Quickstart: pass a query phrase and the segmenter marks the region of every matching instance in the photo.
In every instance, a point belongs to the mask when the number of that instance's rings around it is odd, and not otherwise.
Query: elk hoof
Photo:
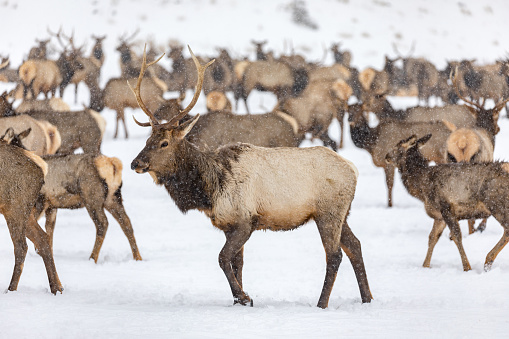
[[[253,301],[250,297],[246,295],[245,297],[241,298],[236,298],[234,299],[234,303],[233,305],[239,304],[243,306],[247,306],[249,304],[250,307],[253,307]]]
[[[489,272],[491,270],[493,262],[487,262],[486,264],[485,262],[484,269],[485,272]]]

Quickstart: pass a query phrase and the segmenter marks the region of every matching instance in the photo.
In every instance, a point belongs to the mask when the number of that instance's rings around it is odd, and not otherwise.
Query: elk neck
[[[356,147],[364,149],[371,152],[377,141],[379,132],[378,128],[370,128],[366,120],[359,124],[354,126],[350,126],[350,131],[352,140]]]
[[[215,194],[222,191],[226,186],[233,162],[237,162],[240,154],[243,150],[242,146],[232,146],[220,148],[216,151],[201,151],[193,144],[184,139],[181,145],[176,152],[172,155],[176,160],[176,167],[175,172],[157,173],[159,182],[164,185],[166,189],[180,210],[184,213],[192,209],[197,209],[203,211],[209,211],[213,208]]]
[[[409,194],[423,201],[424,197],[423,187],[430,187],[426,184],[427,178],[427,174],[429,167],[428,161],[424,158],[416,146],[414,146],[408,150],[402,163],[398,168],[401,175],[402,181]]]

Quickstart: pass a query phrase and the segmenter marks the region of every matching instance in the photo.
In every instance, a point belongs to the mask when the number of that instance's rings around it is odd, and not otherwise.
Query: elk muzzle
[[[131,165],[131,169],[141,174],[142,173],[146,173],[149,169],[149,164],[146,162],[138,158],[136,158],[132,161]]]

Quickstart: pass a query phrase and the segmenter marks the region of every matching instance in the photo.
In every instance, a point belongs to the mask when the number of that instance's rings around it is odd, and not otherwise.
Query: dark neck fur
[[[350,126],[350,131],[352,140],[355,146],[359,148],[366,149],[369,153],[376,143],[378,139],[378,129],[369,127],[368,123],[365,122],[357,126]]]
[[[417,148],[416,145],[408,150],[402,165],[398,168],[401,175],[402,181],[409,194],[423,201],[423,193],[422,188],[428,186],[423,182],[427,181],[425,176],[426,172],[429,167],[428,161],[424,158]]]
[[[226,183],[226,174],[231,171],[231,161],[238,161],[238,156],[242,150],[240,146],[225,147],[216,151],[202,151],[186,140],[183,140],[181,145],[174,156],[177,161],[177,169],[172,173],[167,173],[160,175],[158,179],[164,186],[180,210],[184,213],[191,209],[206,210],[211,210],[214,204],[214,195],[222,190]]]

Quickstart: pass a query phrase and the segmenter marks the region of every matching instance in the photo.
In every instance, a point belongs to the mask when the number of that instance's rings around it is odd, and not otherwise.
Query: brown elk
[[[331,47],[331,51],[333,52],[333,56],[336,64],[337,63],[343,65],[347,67],[350,67],[351,57],[351,52],[347,51],[348,50],[343,51],[342,52],[340,48],[341,44],[339,43],[333,43]]]
[[[122,162],[117,158],[103,155],[81,154],[71,154],[69,155],[48,156],[42,157],[47,165],[47,173],[35,205],[35,216],[41,217],[44,212],[46,219],[45,226],[51,250],[53,250],[53,236],[58,209],[73,209],[85,207],[92,219],[96,227],[96,241],[90,258],[97,262],[108,226],[108,221],[104,209],[111,213],[120,225],[130,244],[134,260],[142,260],[138,250],[131,223],[122,203],[121,188],[122,184]],[[16,135],[12,130],[8,139],[4,137],[4,142],[23,148],[23,140],[31,130]]]
[[[458,162],[492,162],[493,158],[495,142],[495,135],[500,131],[497,122],[500,111],[509,100],[501,100],[494,108],[489,110],[462,96],[458,88],[458,79],[456,71],[456,76],[452,78],[453,86],[459,98],[461,98],[476,117],[476,122],[474,126],[470,128],[458,128],[453,124],[447,122],[446,125],[452,132],[447,141],[448,157],[449,162],[457,163]],[[468,220],[469,232],[471,234],[478,230],[482,232],[486,227],[487,218],[484,218],[476,230],[474,219]]]
[[[14,247],[15,263],[12,278],[9,285],[8,290],[13,292],[17,289],[28,247],[25,236],[34,243],[45,264],[51,293],[55,294],[63,291],[56,269],[51,249],[49,245],[47,236],[37,223],[33,211],[36,200],[44,181],[44,176],[47,170],[47,166],[41,158],[30,152],[17,147],[0,142],[0,172],[2,176],[0,183],[0,213],[4,215]]]
[[[251,40],[251,43],[255,46],[256,52],[256,60],[261,60],[265,61],[268,59],[268,55],[263,50],[263,46],[267,44],[268,41],[267,40],[259,41]]]
[[[144,71],[149,66],[144,59],[136,89],[133,89],[140,106],[150,119],[150,123],[137,123],[143,126],[152,126],[152,132],[144,148],[131,163],[131,168],[138,173],[150,173],[156,183],[164,186],[181,211],[197,209],[206,213],[214,226],[225,232],[226,242],[219,255],[219,264],[225,274],[230,286],[235,302],[244,305],[253,304],[252,300],[243,290],[242,274],[244,245],[255,230],[291,230],[311,219],[316,221],[327,256],[326,276],[318,306],[324,308],[328,306],[328,301],[342,256],[341,246],[351,259],[357,278],[363,303],[372,300],[362,258],[360,243],[350,230],[346,218],[354,196],[358,172],[353,164],[332,151],[322,147],[306,148],[262,148],[247,144],[229,145],[213,151],[201,151],[184,138],[197,122],[199,115],[181,124],[177,122],[190,111],[195,104],[200,93],[205,69],[209,64],[202,66],[192,53],[198,74],[198,81],[193,100],[181,113],[167,123],[161,124],[145,106],[141,97],[140,88]],[[317,170],[325,168],[336,168],[332,171]]]
[[[100,75],[101,71],[101,67],[104,61],[104,54],[102,48],[102,41],[106,38],[105,37],[94,37],[96,42],[89,57],[85,57],[81,55],[77,55],[77,61],[80,65],[80,68],[74,72],[74,74],[70,80],[70,83],[75,85],[75,103],[77,102],[77,98],[78,86],[81,81],[90,89],[99,86]],[[76,50],[71,39],[73,50]]]
[[[16,108],[16,112],[19,114],[26,113],[32,111],[46,111],[67,112],[71,110],[70,106],[60,98],[52,98],[50,99],[37,100],[35,99],[27,99],[22,101]],[[0,108],[0,112],[2,111]]]
[[[235,79],[234,70],[233,60],[225,49],[220,49],[219,51],[220,53],[215,62],[211,66],[205,73],[203,87],[204,94],[206,95],[214,91],[225,92],[230,91],[233,87]]]
[[[90,108],[95,111],[101,111],[106,107],[116,111],[116,122],[114,138],[117,138],[119,130],[120,123],[123,124],[126,140],[128,137],[128,132],[125,120],[124,108],[138,108],[138,104],[130,91],[128,83],[135,84],[137,80],[136,78],[125,79],[123,78],[111,78],[106,84],[103,90],[95,86],[91,88],[91,97]],[[147,77],[143,87],[142,91],[147,100],[147,104],[151,110],[155,110],[165,102],[163,94],[166,90],[165,84],[161,81],[152,77]]]
[[[2,57],[0,63],[0,82],[8,82],[17,83],[19,82],[19,78],[17,70],[15,69],[8,68],[10,61],[8,57]]]
[[[139,58],[132,50],[133,43],[131,42],[139,32],[139,28],[131,35],[127,37],[125,34],[119,38],[120,42],[116,49],[121,54],[120,58],[121,78],[125,78],[124,79],[136,77],[139,73],[139,67],[135,66],[140,62]]]
[[[194,68],[194,64],[192,59],[188,59],[184,58],[183,51],[183,46],[179,45],[171,45],[168,57],[173,61],[172,66],[171,83],[168,89],[170,91],[178,91],[180,95],[184,95],[187,89],[193,89],[195,84],[197,80],[197,74]]]
[[[349,118],[351,138],[355,146],[364,149],[370,153],[375,166],[384,168],[386,183],[388,190],[388,207],[392,207],[392,192],[394,181],[395,166],[385,161],[385,156],[398,141],[413,134],[422,135],[432,132],[433,136],[431,140],[423,149],[424,156],[430,161],[434,161],[437,163],[445,163],[447,155],[446,141],[451,132],[442,122],[410,122],[394,120],[381,121],[376,127],[370,127],[368,123],[368,117],[360,104],[349,105]]]
[[[46,59],[47,57],[47,45],[50,41],[50,39],[45,40],[41,40],[35,39],[38,44],[38,46],[32,47],[29,52],[28,57],[28,59]]]
[[[299,132],[298,122],[291,116],[282,112],[271,112],[263,114],[245,115],[236,115],[231,112],[231,105],[224,93],[212,92],[207,95],[207,106],[209,113],[203,115],[186,136],[189,141],[202,149],[215,149],[226,144],[242,142],[265,147],[297,147],[305,136]],[[179,114],[182,109],[180,98],[166,100],[154,113],[155,119],[169,121]],[[181,123],[193,118],[189,113],[181,119]]]
[[[347,108],[347,102],[352,93],[352,89],[342,79],[334,82],[330,81],[311,82],[299,96],[284,99],[278,103],[277,109],[290,115],[296,119],[299,124],[300,133],[312,132],[313,137],[317,137],[325,143],[323,144],[337,151],[337,143],[328,136],[328,129],[333,119],[337,118],[340,124],[340,149],[343,145],[343,126],[344,114]]]
[[[243,100],[247,111],[249,114],[249,109],[247,105],[247,99],[252,90],[256,89],[275,93],[279,100],[292,94],[292,90],[295,82],[294,74],[292,68],[287,64],[280,61],[256,61],[248,64],[243,74],[243,78],[238,88],[234,93],[236,103],[241,97]]]
[[[86,108],[84,110],[78,111],[56,112],[58,111],[31,111],[26,113],[37,120],[46,120],[57,128],[60,133],[61,139],[61,145],[57,152],[59,154],[71,154],[77,149],[81,147],[84,153],[99,153],[105,128],[106,122],[104,118],[98,113],[90,109]]]
[[[99,153],[106,122],[104,118],[94,111],[86,108],[82,111],[62,111],[56,110],[52,107],[49,109],[38,109],[49,103],[45,102],[40,103],[36,102],[30,102],[24,114],[17,117],[28,116],[37,120],[40,126],[42,122],[44,128],[49,132],[46,138],[49,137],[51,145],[55,145],[51,149],[58,149],[58,154],[69,154],[81,147],[84,153]],[[13,116],[19,113],[11,107],[12,105],[3,94],[0,98],[0,117],[5,116]],[[32,136],[36,135],[37,128],[33,128]],[[20,128],[27,127],[26,125],[21,125]],[[41,151],[46,153],[43,148]],[[57,131],[54,131],[55,127]]]
[[[28,150],[33,151],[36,155],[41,156],[47,154],[55,154],[61,145],[61,136],[57,128],[46,120],[42,121],[37,120],[29,115],[24,114],[20,115],[0,118],[0,131],[4,131],[11,127],[16,132],[20,132],[30,128],[32,131],[26,140],[26,146]]]
[[[232,110],[232,106],[230,100],[226,97],[225,93],[217,91],[212,91],[206,95],[206,104],[207,110],[208,112],[227,111],[231,112]],[[160,119],[156,114],[156,118]]]
[[[509,164],[499,162],[448,164],[441,164],[430,167],[420,150],[432,136],[428,134],[420,139],[413,135],[406,139],[401,140],[386,156],[386,161],[398,167],[405,187],[410,194],[423,202],[427,214],[435,220],[429,236],[428,250],[423,266],[429,268],[433,250],[443,231],[446,226],[450,229],[452,239],[455,243],[459,251],[464,271],[470,270],[471,268],[462,244],[461,230],[458,221],[463,219],[480,218],[486,218],[492,214],[504,229],[503,237],[488,254],[486,258],[484,267],[486,271],[490,269],[497,255],[509,241],[509,221],[507,212],[509,208]]]

